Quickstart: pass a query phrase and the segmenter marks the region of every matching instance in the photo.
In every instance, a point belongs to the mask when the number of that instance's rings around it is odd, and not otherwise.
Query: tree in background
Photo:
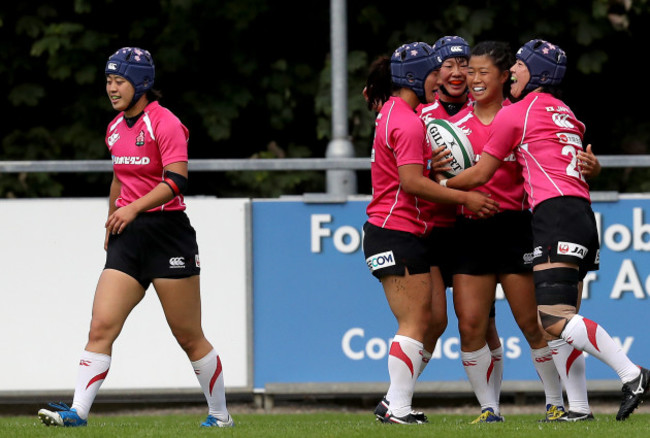
[[[0,134],[0,160],[108,159],[108,153],[103,143],[104,128],[113,115],[103,88],[103,67],[108,56],[119,47],[133,45],[149,48],[159,69],[156,85],[164,94],[161,103],[176,112],[190,129],[190,158],[232,158],[323,157],[331,134],[329,2],[315,2],[297,11],[294,3],[260,0],[126,2],[122,0],[77,0],[65,3],[42,0],[29,2],[6,2],[0,5],[0,80],[5,101]],[[361,96],[369,62],[409,39],[432,42],[442,35],[459,34],[472,43],[488,39],[507,40],[514,49],[535,36],[556,42],[569,54],[569,73],[566,79],[565,99],[587,125],[587,139],[599,155],[647,153],[650,125],[630,69],[648,39],[648,0],[600,0],[503,2],[452,1],[417,14],[396,14],[393,5],[367,0],[348,1],[349,97],[350,134],[358,157],[368,157],[375,123]],[[312,172],[193,172],[189,194],[268,197],[325,190],[323,174]],[[71,174],[0,174],[0,197],[67,196],[104,196],[110,174],[75,173]],[[606,169],[593,185],[598,190],[647,191],[650,178],[647,170]],[[360,192],[367,193],[366,176],[359,183]]]

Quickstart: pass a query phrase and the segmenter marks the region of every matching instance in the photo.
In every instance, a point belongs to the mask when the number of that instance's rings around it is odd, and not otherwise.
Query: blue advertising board
[[[380,283],[369,273],[361,246],[362,228],[367,200],[352,201],[342,204],[312,204],[295,201],[254,201],[252,207],[253,253],[254,388],[262,388],[268,383],[388,382],[387,357],[391,339],[398,326],[389,309]],[[601,239],[601,269],[586,277],[581,314],[601,324],[636,363],[650,366],[650,341],[646,335],[650,286],[650,218],[650,199],[643,197],[628,197],[612,203],[594,203]],[[497,301],[497,324],[504,348],[504,380],[537,380],[528,345],[515,323],[507,303],[501,299]],[[449,325],[438,343],[432,359],[420,380],[439,381],[467,380],[460,359],[459,337],[450,292],[447,293]],[[595,358],[587,357],[587,379],[616,380],[616,373]]]

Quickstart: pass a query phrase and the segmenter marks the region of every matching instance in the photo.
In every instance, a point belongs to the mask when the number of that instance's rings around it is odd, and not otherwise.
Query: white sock
[[[531,349],[531,355],[533,363],[539,377],[543,384],[547,404],[564,407],[561,379],[554,362],[550,348],[547,346],[539,349]]]
[[[422,360],[420,368],[418,375],[418,379],[428,364],[433,354],[425,350],[422,350]]]
[[[209,414],[218,419],[224,421],[228,421],[229,415],[226,404],[224,377],[223,376],[221,361],[214,349],[201,359],[191,362],[192,366],[205,395],[209,410]]]
[[[387,394],[387,398],[390,403],[390,410],[392,414],[398,417],[403,417],[412,411],[412,399],[416,381],[418,377],[421,366],[423,355],[423,344],[420,342],[402,335],[396,335],[392,340],[388,361],[388,365],[390,380],[390,385]]]
[[[496,400],[493,392],[489,385],[489,381],[492,377],[493,367],[492,356],[486,343],[481,349],[471,352],[465,352],[461,351],[461,359],[469,380],[479,403],[482,411],[488,408],[492,408],[497,414],[498,410],[498,401]]]
[[[86,419],[100,387],[107,375],[111,364],[111,356],[104,354],[91,352],[84,350],[81,355],[78,371],[73,401],[71,408],[75,409],[81,418]]]
[[[492,391],[497,404],[497,408],[495,412],[498,416],[500,413],[500,395],[502,383],[504,366],[503,359],[503,348],[501,345],[494,350],[490,350],[493,368],[488,384]]]
[[[561,334],[562,338],[579,350],[584,351],[592,355],[608,365],[616,372],[623,383],[627,383],[639,376],[640,370],[627,356],[606,331],[606,330],[593,321],[576,314],[567,324]]]
[[[587,414],[591,412],[588,400],[585,359],[583,353],[572,346],[562,339],[548,341],[549,348],[551,348],[555,365],[565,388],[570,410],[577,413]]]

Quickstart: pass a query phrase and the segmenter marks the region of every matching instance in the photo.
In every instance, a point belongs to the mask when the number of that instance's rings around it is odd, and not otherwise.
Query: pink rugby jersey
[[[106,135],[106,144],[111,154],[115,175],[122,184],[121,192],[115,203],[117,207],[123,207],[147,194],[163,180],[163,167],[171,163],[188,161],[188,145],[189,131],[174,114],[154,101],[147,105],[143,114],[130,129],[127,125],[122,112],[109,124]],[[154,208],[148,211],[177,210],[186,210],[183,195],[178,195],[162,206]]]
[[[454,225],[458,206],[455,204],[434,203],[434,218],[436,227],[450,227]],[[448,120],[450,117],[443,105],[440,103],[438,95],[436,93],[436,99],[433,103],[420,105],[417,109],[419,115],[425,122],[431,118]],[[467,102],[463,106],[461,112],[472,106],[472,100],[468,98]]]
[[[427,117],[436,119],[440,119],[449,120],[451,116],[447,112],[445,108],[440,101],[439,96],[436,92],[436,97],[434,102],[420,105],[417,109],[418,112],[423,118]],[[473,100],[470,93],[467,100],[459,112],[464,110],[472,106]]]
[[[590,200],[588,185],[578,167],[577,152],[583,149],[582,141],[585,130],[584,124],[578,120],[570,109],[560,100],[547,93],[529,93],[524,99],[501,109],[493,122],[488,141],[483,151],[503,161],[513,150],[522,168],[524,184],[532,208],[547,199],[562,196],[574,196]]]
[[[371,175],[373,191],[372,199],[366,210],[369,222],[378,227],[407,232],[420,236],[428,235],[433,225],[432,218],[432,203],[405,192],[401,186],[398,171],[399,166],[411,164],[419,164],[423,166],[424,175],[428,177],[431,160],[431,149],[426,140],[423,122],[403,99],[398,97],[391,97],[383,106],[376,119],[375,136],[371,158]]]
[[[491,194],[492,199],[499,202],[500,210],[515,210],[519,211],[529,208],[524,188],[524,183],[520,167],[516,160],[515,153],[511,152],[507,157],[503,159],[502,163],[490,180],[485,184],[473,190],[480,191]],[[470,141],[477,161],[480,157],[484,146],[487,142],[492,123],[487,125],[483,124],[475,114],[471,106],[449,119],[466,134]],[[477,217],[474,213],[468,210],[461,205],[458,213],[468,217]]]

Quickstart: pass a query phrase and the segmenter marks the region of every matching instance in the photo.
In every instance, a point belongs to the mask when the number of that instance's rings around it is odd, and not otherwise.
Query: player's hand
[[[471,211],[481,218],[485,218],[490,217],[499,212],[499,206],[498,202],[490,198],[490,195],[477,191],[467,192],[467,201],[463,205]]]
[[[439,181],[446,178],[440,173],[446,171],[451,171],[451,167],[446,165],[451,162],[454,158],[447,152],[447,147],[443,145],[434,150],[432,160],[431,172],[435,172],[435,177],[437,181]]]
[[[592,151],[592,145],[588,144],[585,151],[578,151],[577,156],[578,160],[578,164],[581,174],[587,179],[595,177],[599,174],[601,170],[601,166],[597,158]]]
[[[121,234],[128,224],[130,223],[137,217],[138,211],[130,205],[119,208],[110,215],[106,222],[105,227],[108,233],[113,234]]]

